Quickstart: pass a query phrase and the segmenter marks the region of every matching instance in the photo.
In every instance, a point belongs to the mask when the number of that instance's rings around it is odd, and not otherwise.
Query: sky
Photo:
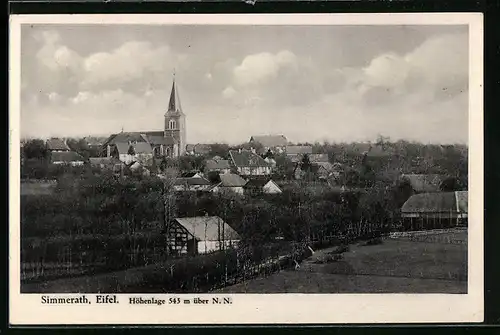
[[[23,25],[21,32],[21,137],[47,137],[53,136],[72,137],[95,135],[105,136],[122,131],[162,130],[174,72],[183,110],[186,115],[188,143],[226,142],[231,144],[246,142],[252,135],[283,134],[292,142],[346,142],[375,140],[378,135],[426,143],[468,143],[468,26],[230,26],[172,25],[60,25]]]

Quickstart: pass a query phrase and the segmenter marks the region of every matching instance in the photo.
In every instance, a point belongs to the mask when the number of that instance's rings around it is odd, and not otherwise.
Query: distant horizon
[[[376,144],[377,139],[362,141],[292,141],[284,134],[264,134],[267,135],[284,135],[287,139],[288,143],[292,145],[305,145],[303,144],[314,145],[318,144],[322,145],[326,143],[329,144],[369,144]],[[120,133],[119,132],[107,135],[92,134],[84,136],[60,136],[38,137],[21,137],[21,141],[38,140],[43,140],[45,141],[51,138],[58,138],[67,140],[70,139],[80,140],[89,137],[108,138],[112,135]],[[393,139],[389,138],[384,143],[390,143],[405,142],[426,145],[447,146],[451,145],[452,146],[457,145],[469,147],[468,143],[459,143],[461,142],[447,143],[425,142],[420,141],[403,139]],[[232,146],[236,146],[249,143],[249,138],[246,140],[238,142],[210,141],[188,143],[187,145],[207,144],[206,145],[220,144]],[[263,136],[261,134],[253,136]],[[137,131],[128,131],[132,133]]]

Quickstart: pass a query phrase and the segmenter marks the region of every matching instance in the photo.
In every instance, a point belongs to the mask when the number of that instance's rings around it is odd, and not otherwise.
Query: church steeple
[[[174,75],[171,92],[167,110],[164,116],[165,121],[164,136],[173,138],[177,147],[178,148],[173,150],[176,152],[175,156],[179,156],[185,154],[186,140],[186,117],[182,110],[179,94],[175,79],[175,71]]]
[[[181,105],[178,91],[175,80],[175,71],[174,74],[171,92],[168,107],[168,112],[177,112],[182,114],[182,109]]]

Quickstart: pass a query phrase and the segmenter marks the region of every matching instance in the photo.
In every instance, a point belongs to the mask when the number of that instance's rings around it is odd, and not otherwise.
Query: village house
[[[203,177],[181,177],[175,179],[173,187],[175,191],[207,191],[211,187],[211,183]]]
[[[197,217],[192,217],[176,218],[172,220],[167,231],[167,236],[170,249],[176,254],[183,255],[187,254],[189,255],[204,254],[232,248],[236,248],[240,240],[240,236],[232,227],[217,216],[201,216]]]
[[[278,194],[282,193],[281,188],[272,180],[268,178],[254,178],[249,180],[244,186],[245,194],[253,196],[257,195],[266,194]]]
[[[46,146],[48,151],[52,153],[53,152],[69,152],[70,150],[65,140],[58,138],[51,138],[46,141]]]
[[[233,170],[235,170],[239,175],[244,176],[257,176],[270,175],[272,171],[272,166],[268,163],[260,156],[256,154],[249,150],[243,150],[241,149],[237,150],[229,150],[230,164]]]
[[[88,136],[83,139],[89,149],[100,149],[105,142],[107,138],[105,137]]]
[[[209,173],[210,172],[217,172],[221,174],[228,173],[231,171],[231,167],[229,161],[230,160],[226,160],[219,157],[215,157],[212,159],[206,160],[205,165],[205,172]]]
[[[180,177],[183,178],[204,178],[201,172],[196,171],[192,171],[190,172],[186,172],[182,173]]]
[[[283,135],[264,135],[260,136],[252,136],[249,141],[249,145],[256,144],[262,146],[262,152],[259,152],[259,154],[265,153],[269,150],[274,153],[283,153],[286,151],[286,147],[288,142],[287,138]]]
[[[146,162],[153,158],[153,152],[152,148],[150,144],[146,142],[136,142],[122,143],[118,142],[120,143],[116,143],[116,154],[112,156],[116,157],[125,164],[129,164],[133,162],[138,162],[146,166]]]
[[[214,193],[223,192],[231,192],[236,194],[243,195],[244,193],[244,186],[246,185],[247,181],[238,175],[230,173],[220,174],[220,182],[212,186],[209,191]]]
[[[190,155],[201,156],[207,155],[210,154],[211,150],[211,146],[207,144],[197,144],[193,145],[189,143],[186,147],[186,154]]]
[[[402,225],[409,230],[415,230],[438,229],[463,225],[467,226],[468,208],[468,191],[458,191],[456,192],[446,192],[424,193],[413,195],[405,202],[401,209]]]
[[[306,145],[288,145],[290,146],[286,146],[285,150],[287,158],[289,158],[292,162],[296,163],[301,161],[304,155],[311,155],[312,153],[312,146]]]
[[[85,159],[79,154],[75,152],[71,151],[52,151],[50,154],[50,163],[56,165],[80,166],[83,166],[85,162]]]

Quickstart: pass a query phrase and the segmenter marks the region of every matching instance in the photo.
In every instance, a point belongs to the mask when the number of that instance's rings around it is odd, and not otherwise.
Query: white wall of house
[[[243,195],[244,193],[244,188],[242,187],[229,187],[221,186],[217,186],[213,188],[212,188],[211,192],[217,193],[220,192],[234,192],[234,193]]]
[[[174,185],[173,187],[175,191],[201,191],[206,190],[211,186],[209,185]]]
[[[267,194],[275,194],[282,193],[281,189],[272,181],[269,181],[263,188],[263,192]]]
[[[74,161],[70,162],[62,161],[53,161],[52,164],[57,165],[62,165],[79,166],[83,166],[84,164],[84,162],[82,161]]]
[[[237,169],[239,174],[242,175],[270,175],[271,173],[271,167],[269,166],[265,167],[238,167]]]
[[[215,241],[198,241],[197,245],[198,251],[198,253],[201,254],[208,253],[216,251],[221,250],[221,246],[225,246],[227,248],[236,248],[239,241],[240,240],[229,240],[221,242]]]

